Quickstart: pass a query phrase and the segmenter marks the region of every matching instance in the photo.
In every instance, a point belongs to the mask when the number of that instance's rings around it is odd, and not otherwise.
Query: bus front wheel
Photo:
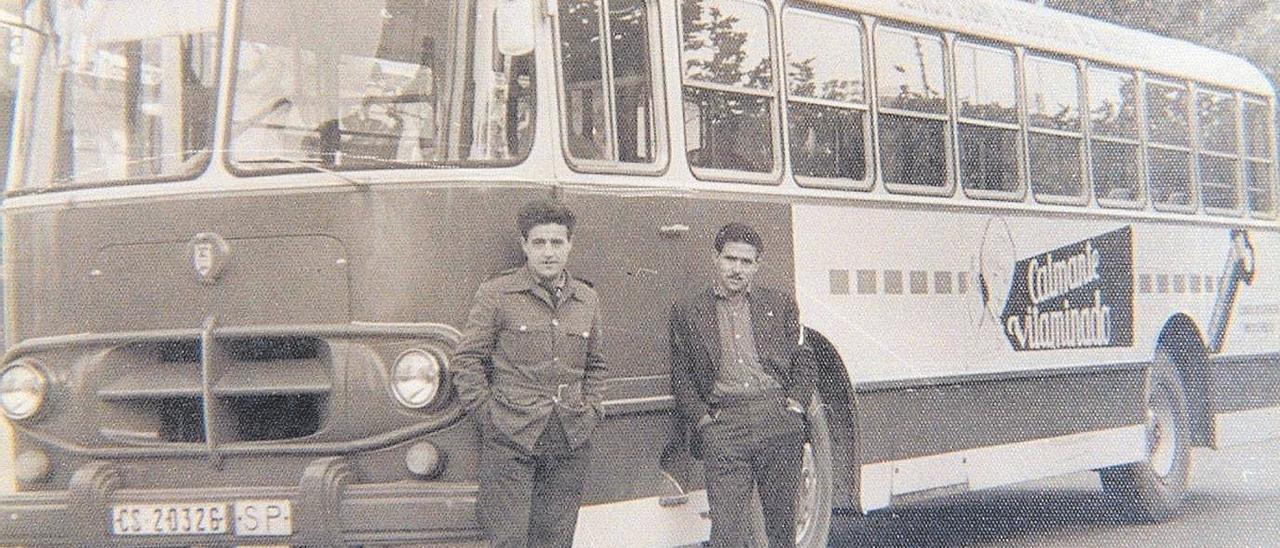
[[[809,548],[826,547],[831,523],[833,478],[833,450],[826,408],[816,394],[808,408],[809,440],[804,446],[799,487],[796,502],[796,548]]]
[[[833,444],[827,416],[827,407],[816,393],[806,412],[808,427],[808,438],[803,445],[800,473],[794,508],[796,548],[824,548],[828,546],[833,500]],[[770,543],[766,533],[758,489],[752,499],[749,517],[752,536],[747,545],[751,548],[769,547]]]
[[[1189,419],[1182,382],[1167,353],[1160,351],[1149,369],[1146,382],[1146,431],[1148,447],[1148,457],[1145,461],[1108,468],[1101,471],[1101,480],[1105,492],[1115,500],[1128,517],[1141,522],[1160,522],[1170,519],[1177,511],[1185,495],[1190,468]]]

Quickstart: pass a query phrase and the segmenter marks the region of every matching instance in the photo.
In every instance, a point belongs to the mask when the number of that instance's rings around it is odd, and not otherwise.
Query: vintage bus
[[[797,514],[799,545],[825,546],[832,510],[867,513],[924,498],[1088,470],[1138,520],[1168,519],[1185,494],[1192,447],[1223,447],[1280,436],[1280,253],[1273,87],[1257,69],[1229,55],[1016,1],[880,0],[381,0],[25,0],[22,66],[4,212],[5,354],[0,371],[0,405],[14,430],[15,493],[0,498],[0,545],[358,545],[475,542],[475,430],[451,394],[450,357],[474,289],[489,275],[522,262],[513,212],[530,198],[555,195],[580,213],[571,267],[602,294],[609,391],[577,535],[582,547],[699,543],[709,530],[700,470],[673,425],[666,324],[672,300],[711,279],[713,228],[734,219],[758,226],[767,244],[760,283],[795,293],[820,370]]]

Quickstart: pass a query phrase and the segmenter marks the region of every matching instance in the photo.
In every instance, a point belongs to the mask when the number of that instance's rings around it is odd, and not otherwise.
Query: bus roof
[[[1188,42],[1125,27],[1016,0],[869,0],[816,0],[821,4],[872,15],[993,40],[1023,45],[1037,50],[1074,56],[1123,67],[1139,68],[1146,71],[1227,87],[1265,96],[1273,95],[1272,85],[1260,70],[1242,58]]]

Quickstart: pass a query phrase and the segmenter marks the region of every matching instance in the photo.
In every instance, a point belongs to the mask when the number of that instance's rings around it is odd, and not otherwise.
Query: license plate
[[[289,500],[238,500],[235,504],[235,536],[286,536],[292,534],[291,504]]]
[[[233,531],[235,536],[287,536],[292,534],[291,504],[289,500],[262,499],[258,500],[237,500],[234,504],[218,503],[194,503],[115,505],[112,511],[112,532],[116,535],[203,535],[226,534]]]
[[[118,505],[113,508],[112,519],[112,533],[118,535],[181,535],[224,534],[228,532],[229,522],[226,504],[156,504],[154,505]]]

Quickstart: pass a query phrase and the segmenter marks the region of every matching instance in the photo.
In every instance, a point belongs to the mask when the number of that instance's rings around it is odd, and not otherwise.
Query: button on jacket
[[[540,285],[526,266],[506,271],[480,285],[455,356],[455,387],[463,406],[527,451],[532,451],[552,412],[559,414],[571,448],[583,446],[603,412],[602,406],[606,367],[599,346],[600,319],[598,295],[590,286],[568,274],[558,299]]]

